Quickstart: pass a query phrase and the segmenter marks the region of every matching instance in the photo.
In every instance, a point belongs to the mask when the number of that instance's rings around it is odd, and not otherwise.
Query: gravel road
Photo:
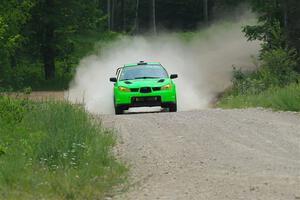
[[[231,200],[243,199],[248,200],[295,200],[300,199],[300,115],[295,113],[273,112],[260,109],[234,110],[208,109],[209,110],[169,113],[131,114],[119,116],[107,115],[99,116],[105,127],[116,129],[119,139],[119,144],[117,148],[118,155],[130,165],[130,186],[128,191],[117,195],[112,199],[121,200],[151,200],[155,199],[174,200],[222,200],[226,199]]]

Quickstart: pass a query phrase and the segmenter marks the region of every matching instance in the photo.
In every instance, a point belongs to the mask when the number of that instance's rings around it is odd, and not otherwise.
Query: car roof
[[[136,66],[151,65],[161,65],[161,63],[157,62],[147,62],[141,61],[138,63],[134,63],[126,64],[122,67],[131,67]]]

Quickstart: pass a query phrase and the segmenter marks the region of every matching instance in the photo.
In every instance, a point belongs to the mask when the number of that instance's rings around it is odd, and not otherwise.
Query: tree
[[[152,0],[152,20],[153,28],[153,32],[156,36],[157,33],[156,22],[156,1],[154,0]]]
[[[208,0],[203,0],[203,6],[204,20],[206,22],[208,22]]]
[[[113,30],[115,30],[115,23],[116,9],[116,1],[118,0],[112,0],[111,11],[111,30],[115,31]]]
[[[271,30],[276,26],[282,30],[282,34],[283,46],[287,47],[287,46],[296,48],[300,53],[300,40],[299,42],[300,34],[300,10],[298,9],[300,6],[300,1],[296,0],[270,0],[266,1],[254,0],[250,0],[252,7],[255,12],[259,13],[259,25],[251,26],[246,26],[244,30],[249,38],[250,40],[256,39],[263,40],[269,44],[273,43],[272,35],[275,35]]]
[[[121,11],[122,25],[121,24],[122,27],[121,29],[124,33],[126,29],[126,15],[125,4],[125,0],[121,0]]]
[[[0,82],[1,84],[1,80],[3,73],[4,75],[3,71],[4,71],[5,60],[4,58],[8,57],[5,55],[7,54],[6,47],[5,39],[4,39],[5,37],[7,24],[5,24],[3,19],[4,18],[0,17],[0,56],[2,59],[0,59]]]
[[[135,33],[138,33],[139,31],[139,0],[136,0],[135,16],[134,28],[133,29]]]
[[[22,48],[23,45],[26,38],[22,32],[22,29],[29,19],[31,17],[29,13],[34,4],[29,0],[25,0],[20,3],[16,0],[10,0],[0,3],[0,25],[2,41],[2,46],[1,50],[6,52],[6,56],[1,59],[8,58],[10,67],[16,67],[16,62],[15,57],[18,50]]]
[[[108,26],[108,31],[111,31],[111,0],[107,0],[107,12]]]
[[[50,80],[55,78],[55,73],[56,69],[55,64],[56,59],[63,56],[65,52],[70,53],[72,52],[72,40],[70,40],[71,36],[76,34],[82,30],[88,30],[96,27],[96,22],[101,16],[101,12],[100,12],[96,1],[72,0],[67,0],[63,1],[57,0],[38,0],[32,11],[32,18],[29,24],[28,32],[33,51],[36,56],[40,57],[44,66],[45,79]],[[66,48],[70,50],[67,51],[63,50]]]

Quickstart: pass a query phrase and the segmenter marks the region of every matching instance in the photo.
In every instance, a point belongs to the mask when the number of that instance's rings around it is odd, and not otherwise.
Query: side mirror
[[[175,79],[179,77],[178,76],[177,74],[171,74],[170,77],[171,79]]]
[[[110,82],[117,82],[117,78],[113,77],[111,79],[110,77]]]

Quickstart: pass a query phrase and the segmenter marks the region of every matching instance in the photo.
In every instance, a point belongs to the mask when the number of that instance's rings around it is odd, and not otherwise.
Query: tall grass
[[[259,107],[270,108],[276,110],[291,111],[295,111],[300,112],[300,84],[292,84],[283,88],[278,87],[269,89],[262,92],[258,94],[251,94],[231,95],[223,97],[218,104],[218,107],[225,108],[240,108]]]
[[[112,146],[115,144],[115,139],[112,133],[105,130],[96,122],[92,122],[88,114],[80,107],[73,106],[67,103],[59,102],[55,102],[33,103],[26,100],[15,100],[5,97],[0,97],[0,199],[81,199],[102,199],[111,192],[112,187],[124,181],[126,172],[126,168],[116,160],[111,153]]]

